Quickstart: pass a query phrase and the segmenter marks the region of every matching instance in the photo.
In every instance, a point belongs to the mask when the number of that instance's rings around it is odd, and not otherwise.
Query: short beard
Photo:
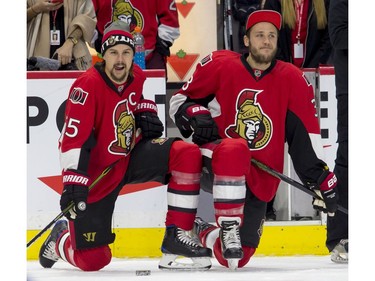
[[[259,52],[254,48],[253,48],[250,43],[250,55],[253,60],[258,64],[266,64],[271,63],[274,58],[275,58],[277,50],[277,48],[276,47],[270,55],[267,55],[269,56],[259,54]]]
[[[125,78],[128,74],[126,70],[126,65],[124,65],[125,72],[124,73],[124,74],[119,77],[115,76],[114,71],[115,65],[113,68],[110,72],[110,76],[112,80],[118,83],[123,83]]]

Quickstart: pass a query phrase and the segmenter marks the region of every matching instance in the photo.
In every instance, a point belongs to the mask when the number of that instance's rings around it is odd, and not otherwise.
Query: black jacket
[[[335,74],[336,82],[336,91],[337,95],[348,95],[348,0],[331,0],[329,14],[329,20],[328,22],[330,38],[333,47],[334,53],[334,63],[336,75]]]
[[[317,30],[317,20],[314,9],[312,4],[312,0],[309,0],[309,10],[307,34],[306,42],[303,42],[306,47],[306,52],[304,55],[304,61],[302,65],[303,68],[315,68],[319,66],[319,64],[327,64],[329,58],[331,54],[332,47],[329,39],[328,26],[323,30]],[[282,26],[278,42],[278,49],[277,58],[284,61],[293,62],[291,48],[292,45],[291,40],[291,36],[292,30],[286,26]],[[274,10],[281,13],[281,5],[280,0],[266,0],[264,7],[264,9]],[[325,0],[326,11],[328,18],[329,0]]]

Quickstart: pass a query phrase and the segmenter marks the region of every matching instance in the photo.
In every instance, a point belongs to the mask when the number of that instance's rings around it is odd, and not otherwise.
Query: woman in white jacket
[[[92,58],[86,42],[90,43],[94,35],[97,20],[92,1],[86,0],[27,0],[27,58],[34,57],[56,58],[63,66],[73,62],[79,70],[86,70],[91,66]]]

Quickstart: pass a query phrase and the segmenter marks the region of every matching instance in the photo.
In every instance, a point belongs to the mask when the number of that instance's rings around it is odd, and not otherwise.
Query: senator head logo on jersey
[[[240,137],[248,141],[247,142],[250,149],[260,149],[266,146],[270,140],[272,133],[272,123],[270,119],[263,111],[260,105],[256,102],[256,98],[263,90],[244,89],[239,94],[237,98],[236,118],[233,125],[227,127],[225,132],[228,137],[236,138]]]
[[[128,155],[134,146],[135,144],[135,122],[134,117],[132,113],[128,107],[127,100],[118,104],[114,112],[114,119],[113,117],[115,130],[114,135],[115,139],[109,146],[109,151],[114,154],[123,154]]]

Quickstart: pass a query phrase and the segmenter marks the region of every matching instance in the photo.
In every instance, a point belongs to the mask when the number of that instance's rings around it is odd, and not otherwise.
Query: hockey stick
[[[72,201],[71,204],[67,207],[60,213],[46,226],[33,238],[27,243],[27,248],[37,240],[42,234],[67,213],[68,213],[71,208],[73,208],[74,204]],[[109,173],[109,172],[113,167],[119,160],[117,160],[117,161],[113,163],[104,170],[103,171],[88,188],[89,190],[90,191],[105,175]]]
[[[233,50],[233,32],[232,17],[232,13],[231,0],[227,0],[228,2],[228,22],[229,28],[230,42],[229,40],[230,44],[230,50],[234,51]]]
[[[281,173],[269,167],[263,163],[253,158],[251,160],[252,163],[262,170],[279,179],[291,185],[308,194],[317,199],[324,201],[321,197],[320,197],[313,191],[304,185]],[[348,214],[348,210],[342,206],[338,205],[337,207],[339,211],[343,212],[344,214]]]
[[[225,49],[233,50],[233,31],[231,13],[232,15],[231,6],[231,1],[229,0],[224,0],[224,5],[223,3],[224,9],[224,37]]]

